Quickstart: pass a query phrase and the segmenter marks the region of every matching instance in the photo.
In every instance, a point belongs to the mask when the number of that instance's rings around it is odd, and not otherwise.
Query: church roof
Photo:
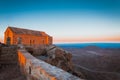
[[[47,35],[45,32],[33,30],[26,29],[22,28],[12,27],[9,26],[8,28],[10,28],[14,33],[19,34],[25,34],[38,36],[43,36]],[[44,34],[43,35],[43,33],[44,33]]]

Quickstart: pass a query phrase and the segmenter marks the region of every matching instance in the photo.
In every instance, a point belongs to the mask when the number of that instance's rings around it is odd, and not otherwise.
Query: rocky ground
[[[71,48],[66,48],[64,49],[72,53],[73,59],[72,57],[72,62],[74,62],[74,65],[78,71],[82,72],[87,78],[89,80],[120,80],[120,49],[111,49],[113,48],[109,49],[111,48],[107,49],[104,49],[93,46],[89,46],[89,47],[79,49]]]

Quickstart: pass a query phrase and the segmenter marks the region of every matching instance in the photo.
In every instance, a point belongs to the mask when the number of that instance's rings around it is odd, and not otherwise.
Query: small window
[[[32,41],[30,39],[30,47],[32,45]]]
[[[44,45],[44,41],[43,39],[43,43]]]

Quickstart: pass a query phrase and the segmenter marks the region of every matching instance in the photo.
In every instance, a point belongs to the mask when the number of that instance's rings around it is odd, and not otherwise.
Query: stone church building
[[[21,28],[13,27],[8,26],[8,27],[4,33],[4,43],[7,44],[14,45],[21,44],[30,46],[35,45],[39,45],[43,44],[48,45],[52,44],[52,37],[47,34],[46,33],[42,31],[38,31],[26,29]]]

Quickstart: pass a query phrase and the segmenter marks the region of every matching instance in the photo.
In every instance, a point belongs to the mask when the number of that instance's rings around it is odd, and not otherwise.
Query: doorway
[[[9,37],[7,37],[7,40],[6,44],[9,45],[11,44],[11,38]]]

